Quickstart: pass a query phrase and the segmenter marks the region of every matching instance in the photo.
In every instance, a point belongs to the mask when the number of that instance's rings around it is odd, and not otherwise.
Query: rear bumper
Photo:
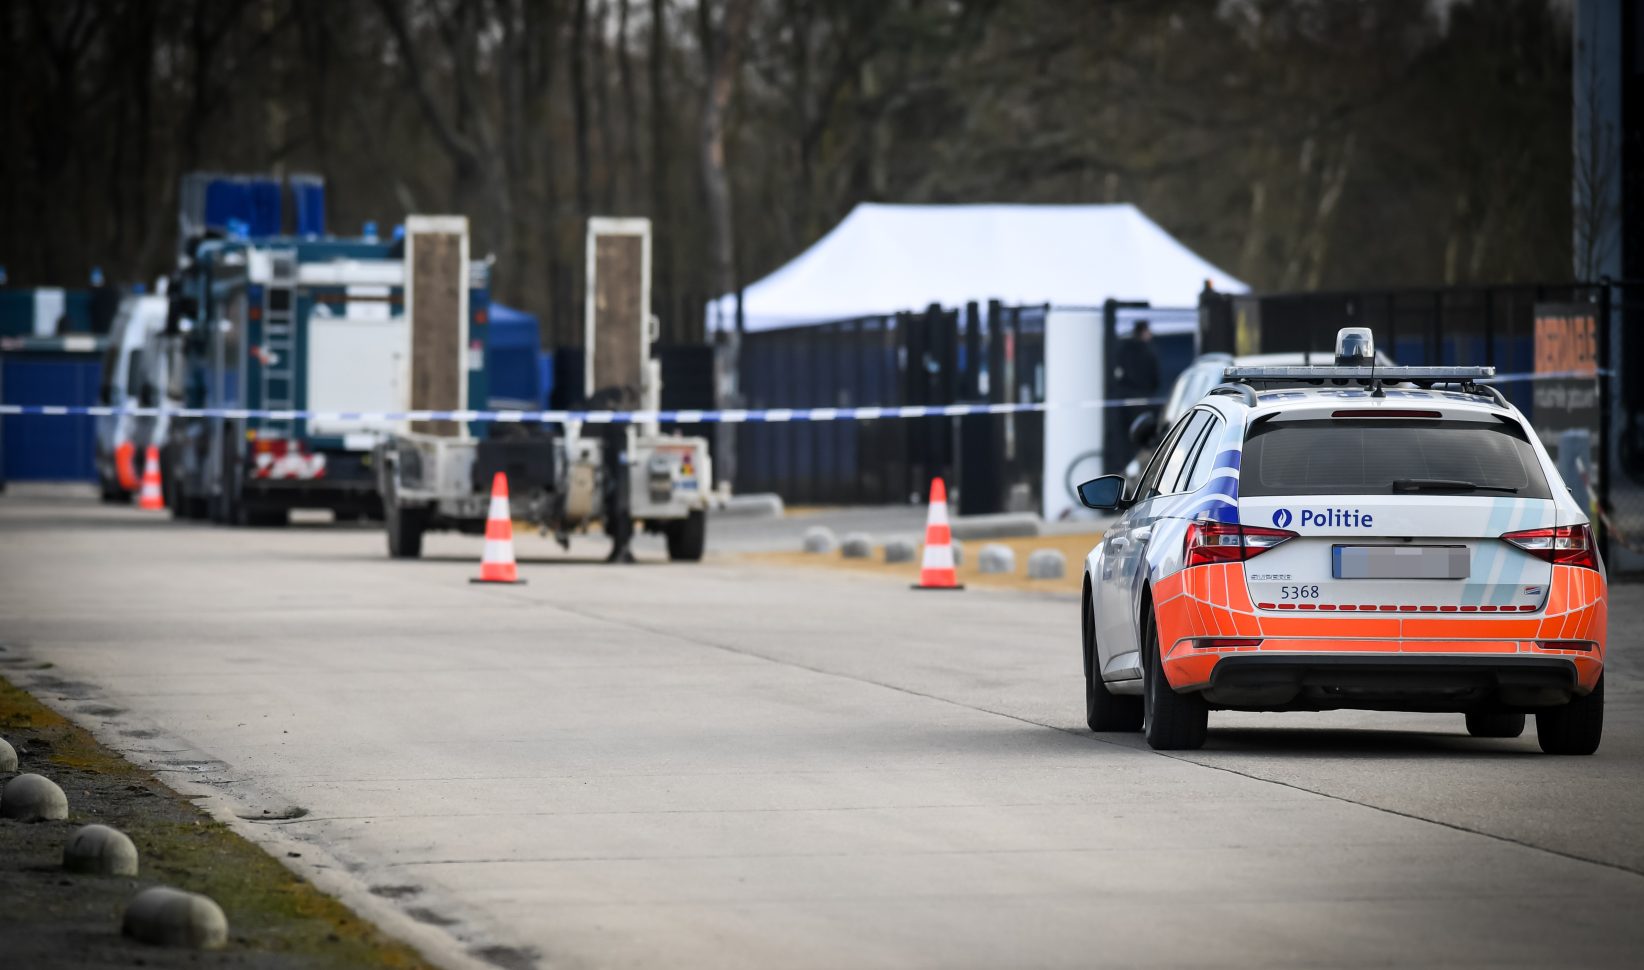
[[[1260,709],[1328,709],[1338,707],[1402,709],[1469,710],[1494,703],[1527,708],[1561,702],[1592,689],[1602,672],[1607,631],[1606,592],[1602,575],[1591,569],[1555,566],[1546,602],[1540,611],[1505,615],[1440,615],[1415,611],[1331,613],[1267,611],[1250,602],[1242,571],[1235,563],[1186,568],[1155,583],[1153,589],[1164,673],[1175,691],[1202,691],[1212,704]],[[1548,664],[1574,673],[1570,684],[1522,684],[1514,680],[1526,666],[1537,670]],[[1246,669],[1268,669],[1269,683],[1255,683],[1259,675],[1233,673]],[[1379,690],[1350,683],[1360,670]],[[1454,683],[1457,670],[1466,670],[1466,685]],[[1295,670],[1283,684],[1277,671]]]
[[[1217,660],[1201,693],[1214,706],[1255,710],[1327,710],[1340,708],[1447,711],[1531,709],[1565,703],[1591,689],[1583,683],[1581,658],[1550,655],[1409,655],[1298,654],[1226,656]]]

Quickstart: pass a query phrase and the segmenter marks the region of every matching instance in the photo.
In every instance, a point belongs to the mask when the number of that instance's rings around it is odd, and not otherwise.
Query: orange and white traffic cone
[[[948,514],[945,484],[942,478],[934,478],[931,485],[922,566],[919,581],[913,589],[964,589],[957,581]]]
[[[526,582],[518,577],[512,537],[512,524],[506,475],[499,471],[494,475],[492,492],[485,533],[485,542],[479,577],[470,579],[470,583],[495,583],[514,584]]]
[[[158,448],[150,443],[145,452],[144,467],[137,507],[142,510],[153,511],[164,510],[165,506],[161,483]]]

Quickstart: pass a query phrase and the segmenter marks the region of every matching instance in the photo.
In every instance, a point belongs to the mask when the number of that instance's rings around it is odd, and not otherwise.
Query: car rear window
[[[1468,482],[1492,488],[1466,494],[1509,494],[1495,489],[1514,488],[1518,497],[1551,498],[1533,448],[1516,423],[1420,419],[1338,418],[1325,420],[1268,421],[1258,424],[1246,438],[1241,464],[1240,494],[1248,496],[1322,494],[1407,494],[1393,487],[1396,481]]]

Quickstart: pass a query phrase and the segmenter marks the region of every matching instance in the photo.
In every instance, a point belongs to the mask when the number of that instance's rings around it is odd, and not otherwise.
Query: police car
[[[1237,366],[1173,426],[1132,491],[1120,475],[1093,479],[1077,489],[1085,506],[1121,513],[1086,559],[1082,599],[1082,629],[1088,726],[1095,731],[1141,731],[1155,749],[1192,749],[1205,743],[1210,709],[1268,711],[1354,709],[1459,713],[1473,737],[1517,738],[1532,712],[1543,752],[1590,755],[1601,742],[1607,582],[1589,523],[1522,414],[1483,381],[1495,374],[1489,367],[1392,367],[1378,364],[1367,328],[1341,330],[1335,366]]]

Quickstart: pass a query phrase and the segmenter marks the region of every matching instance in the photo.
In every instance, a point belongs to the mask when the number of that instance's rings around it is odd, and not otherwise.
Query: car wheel
[[[1466,727],[1470,736],[1480,738],[1516,738],[1522,735],[1526,722],[1526,716],[1522,713],[1488,712],[1474,712],[1465,714]]]
[[[1085,694],[1088,726],[1092,732],[1133,732],[1141,729],[1143,717],[1142,697],[1111,694],[1101,679],[1097,669],[1100,655],[1096,645],[1091,589],[1087,582],[1082,597],[1082,640],[1084,655]]]
[[[1208,722],[1208,706],[1200,694],[1179,694],[1171,688],[1164,674],[1155,618],[1150,607],[1144,618],[1145,626],[1142,644],[1144,675],[1143,733],[1150,747],[1155,750],[1191,750],[1201,748],[1206,741]]]
[[[1591,692],[1564,705],[1536,712],[1536,725],[1538,742],[1544,753],[1566,755],[1591,755],[1599,746],[1602,733],[1604,698],[1604,679],[1602,675]]]

